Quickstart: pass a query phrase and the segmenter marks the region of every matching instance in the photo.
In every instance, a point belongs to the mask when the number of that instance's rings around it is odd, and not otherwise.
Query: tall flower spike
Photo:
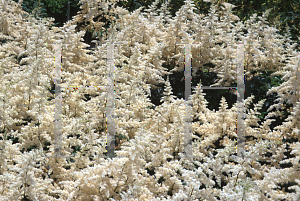
[[[177,97],[172,95],[173,94],[171,85],[169,81],[169,76],[167,76],[167,79],[165,88],[163,94],[165,95],[161,98],[160,102],[167,104],[169,104],[173,102],[174,102],[174,98]]]

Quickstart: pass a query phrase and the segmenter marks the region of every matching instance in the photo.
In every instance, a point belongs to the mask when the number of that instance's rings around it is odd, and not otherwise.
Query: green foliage
[[[40,0],[24,0],[22,3],[22,8],[27,12],[34,15],[36,17],[47,17],[47,11],[45,7],[44,2]],[[17,2],[19,1],[17,0],[13,0]]]
[[[253,71],[251,72],[254,76],[255,75],[252,80],[249,80],[251,92],[250,90],[250,95],[254,95],[255,97],[253,101],[255,103],[264,99],[266,99],[262,108],[260,111],[262,115],[256,115],[262,120],[266,117],[268,113],[267,110],[270,106],[275,104],[275,100],[277,99],[277,93],[271,94],[267,96],[266,94],[268,90],[272,88],[280,85],[283,83],[282,76],[270,76],[272,72],[268,71],[264,71],[260,72]],[[282,124],[283,120],[287,118],[290,113],[286,110],[281,111],[283,112],[284,117],[281,119],[280,117],[276,117],[274,122],[271,123],[270,128],[272,129],[278,125]],[[293,105],[285,103],[287,108],[291,107]],[[253,108],[253,104],[251,104],[249,108]]]
[[[44,0],[46,6],[48,11],[50,11],[52,13],[62,13],[66,11],[66,5],[67,5],[69,0]]]
[[[31,152],[30,151],[37,148],[37,146],[36,145],[32,145],[27,148],[27,152]]]
[[[175,16],[176,12],[184,5],[184,1],[182,0],[177,0],[179,1],[173,0],[171,0],[170,5],[169,3],[170,8],[170,12],[172,16]]]
[[[249,19],[253,13],[257,13],[258,15],[262,15],[262,13],[268,9],[272,9],[268,18],[268,22],[272,25],[279,29],[280,34],[284,34],[286,23],[291,27],[291,31],[292,39],[298,41],[297,36],[299,35],[300,24],[299,26],[300,18],[300,4],[295,1],[289,1],[279,0],[273,1],[269,0],[259,1],[261,0],[245,1],[239,0],[237,1],[227,1],[233,4],[237,6],[237,7],[233,9],[233,13],[238,16],[239,16],[242,21]]]
[[[148,7],[150,5],[155,1],[153,0],[141,0],[143,1],[135,0],[127,0],[127,2],[121,1],[118,2],[117,5],[118,6],[125,8],[131,12],[132,12],[137,9],[143,6],[144,6],[144,8]]]
[[[80,152],[81,151],[81,147],[79,146],[72,146],[73,152],[71,154],[75,156],[76,154],[76,152]]]
[[[117,134],[116,133],[115,138],[121,139],[119,140],[124,139],[129,140],[129,138],[124,135],[120,134],[119,135]]]
[[[64,22],[68,21],[67,20],[68,6],[68,2],[70,2],[70,18],[75,15],[80,9],[78,4],[80,0],[75,0],[71,1],[67,0],[23,0],[22,4],[22,8],[27,12],[34,15],[34,17],[42,17],[40,18],[53,17],[55,20],[55,26],[62,26]],[[13,1],[18,2],[18,0]]]

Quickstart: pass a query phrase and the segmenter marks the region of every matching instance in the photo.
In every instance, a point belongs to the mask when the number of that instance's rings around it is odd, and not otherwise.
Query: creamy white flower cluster
[[[168,11],[169,0],[158,9],[158,0],[145,10],[139,9],[131,13],[115,5],[116,1],[81,0],[81,11],[70,21],[58,28],[53,26],[53,19],[36,19],[21,10],[21,2],[5,0],[0,3],[0,80],[0,195],[1,200],[134,200],[300,200],[299,166],[300,144],[292,140],[300,138],[299,52],[295,51],[288,36],[281,36],[266,21],[267,12],[261,17],[254,14],[247,22],[242,22],[230,11],[235,6],[224,2],[222,7],[218,7],[213,3],[207,16],[196,14],[194,2],[189,0],[172,17]],[[268,95],[277,91],[278,103],[270,107],[268,116],[261,123],[259,117],[264,100],[254,103],[254,109],[250,109],[254,95],[244,100],[245,136],[244,157],[236,156],[237,103],[231,109],[223,96],[218,111],[208,110],[201,82],[192,94],[192,159],[185,156],[185,108],[187,103],[173,95],[169,78],[165,81],[162,76],[185,69],[185,45],[192,43],[192,65],[195,73],[208,63],[215,64],[210,70],[217,73],[219,78],[213,86],[228,86],[237,77],[237,44],[244,43],[245,79],[252,79],[250,70],[269,70],[275,72],[272,76],[283,75],[284,83],[269,90]],[[114,43],[114,100],[115,158],[105,156],[107,136],[107,92],[105,88],[108,83],[107,75],[108,45]],[[62,158],[54,157],[56,136],[55,105],[53,92],[55,75],[54,70],[56,59],[61,59],[61,81],[63,86],[102,86],[96,87],[61,87],[62,105],[61,117],[62,129],[58,131],[61,135]],[[160,105],[152,109],[150,89],[159,83],[166,83]],[[280,116],[287,102],[293,105],[287,110],[291,113],[283,124],[271,130],[270,125],[274,120],[269,117]],[[83,38],[87,30],[93,30],[98,45],[94,51],[87,50]],[[102,22],[94,21],[100,15],[112,23],[106,31]],[[61,58],[55,58],[55,46],[61,44]],[[76,31],[76,25],[82,22],[90,22],[80,31]],[[169,71],[162,64],[172,64],[175,68]],[[100,31],[107,34],[99,36]]]

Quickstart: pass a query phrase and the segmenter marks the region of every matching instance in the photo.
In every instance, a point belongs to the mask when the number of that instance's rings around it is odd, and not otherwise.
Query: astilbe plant
[[[0,200],[8,200],[167,200],[299,200],[299,142],[292,142],[293,137],[299,140],[299,85],[299,53],[294,51],[288,36],[279,36],[274,28],[267,26],[266,13],[255,23],[258,16],[254,15],[249,21],[233,23],[239,19],[230,12],[234,5],[223,2],[221,7],[213,4],[208,16],[196,14],[194,3],[188,0],[172,20],[166,8],[168,2],[157,11],[158,0],[144,13],[141,8],[131,13],[122,8],[115,7],[115,2],[82,1],[82,11],[70,21],[60,28],[51,27],[53,19],[38,20],[20,10],[19,4],[11,1],[0,2],[1,14],[1,45],[0,50],[1,84],[0,183]],[[270,113],[264,121],[260,122],[259,116],[264,100],[254,104],[254,109],[249,109],[254,96],[245,99],[245,144],[243,158],[236,155],[236,120],[238,103],[229,109],[225,98],[221,99],[219,111],[209,111],[200,82],[192,95],[192,142],[193,159],[185,158],[184,145],[185,101],[172,95],[172,88],[168,79],[165,81],[161,76],[184,69],[184,43],[202,43],[192,46],[193,66],[194,72],[202,69],[205,64],[212,63],[219,78],[214,85],[230,86],[236,76],[236,67],[237,45],[240,41],[245,43],[245,63],[246,75],[250,79],[250,70],[270,70],[275,72],[273,76],[280,73],[286,81],[282,85],[271,89],[268,93],[278,91],[279,104],[271,106],[279,109],[286,100],[294,106],[290,108],[291,114],[283,125],[271,130],[269,126],[274,119],[270,119],[274,113]],[[115,42],[114,61],[116,66],[114,74],[115,84],[115,128],[117,144],[116,157],[112,158],[105,157],[105,115],[106,91],[102,88],[67,88],[62,90],[63,102],[62,120],[63,124],[63,153],[71,158],[51,158],[54,151],[54,111],[53,96],[49,91],[53,87],[54,43],[62,43],[62,81],[64,86],[107,86],[106,75],[107,44]],[[92,52],[83,49],[88,46],[83,41],[84,31],[93,29],[97,32],[105,27],[103,23],[94,21],[103,13],[107,13],[108,21],[112,21],[105,36],[96,38],[96,42],[105,42]],[[150,88],[161,82],[166,84],[160,106],[150,110]],[[90,25],[77,32],[74,24],[89,21]],[[174,64],[172,71],[162,67],[163,63]],[[286,153],[289,149],[292,156],[286,159]],[[287,188],[288,192],[282,189],[284,184],[290,184]],[[12,16],[11,11],[19,15]],[[293,93],[286,94],[286,89]],[[116,20],[113,15],[120,16]]]

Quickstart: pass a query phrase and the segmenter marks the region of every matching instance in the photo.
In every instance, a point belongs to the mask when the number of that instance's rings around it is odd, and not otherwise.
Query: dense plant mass
[[[254,15],[243,23],[232,11],[234,5],[221,1],[213,2],[207,15],[195,13],[194,1],[186,0],[173,18],[168,10],[169,0],[160,7],[158,0],[142,12],[142,7],[131,12],[115,4],[119,1],[80,0],[80,12],[61,27],[53,27],[54,18],[40,18],[23,11],[20,2],[5,0],[0,3],[0,68],[0,97],[1,122],[0,133],[0,200],[179,200],[300,200],[300,180],[299,176],[300,148],[299,140],[300,134],[300,55],[290,37],[288,26],[286,36],[279,35],[277,29],[267,24],[268,11],[261,16]],[[238,103],[229,107],[224,95],[221,99],[218,110],[210,110],[202,87],[204,80],[199,80],[191,96],[192,104],[192,158],[185,157],[185,111],[187,104],[184,99],[174,96],[170,81],[172,74],[184,71],[185,62],[185,44],[192,43],[192,60],[193,78],[208,72],[214,72],[216,77],[211,86],[236,86],[237,51],[239,42],[244,44],[244,64],[246,80],[262,79],[271,72],[270,84],[272,88],[266,93],[276,99],[276,104],[264,105],[265,100],[250,95],[244,100],[245,110],[245,144],[243,157],[236,154],[237,135],[236,128]],[[114,43],[114,85],[115,157],[106,157],[106,136],[107,93],[104,87],[73,87],[78,86],[106,86],[108,82],[107,75],[107,52],[109,43]],[[61,75],[62,87],[62,152],[66,157],[54,158],[55,126],[54,82],[55,48],[56,43],[61,44],[62,68]],[[155,107],[150,101],[151,91],[161,83],[165,85],[161,104]],[[92,30],[97,46],[91,49],[83,40],[85,33]],[[270,123],[281,117],[282,124],[273,128]],[[227,92],[231,97],[236,95],[236,89]],[[267,92],[262,88],[259,93]]]
[[[227,3],[234,3],[233,14],[236,15],[244,22],[249,19],[252,14],[256,13],[260,16],[264,10],[272,9],[267,18],[268,23],[278,29],[280,34],[283,35],[287,32],[284,28],[287,23],[290,27],[290,33],[291,39],[295,41],[298,47],[300,42],[297,38],[300,26],[299,24],[300,6],[296,2],[280,0],[272,1],[266,0],[262,1],[260,0],[246,1],[226,0]],[[68,20],[68,16],[71,18],[77,14],[82,4],[78,0],[74,1],[58,0],[24,0],[20,2],[24,10],[32,14],[36,17],[54,17],[54,26],[62,26]],[[266,107],[274,104],[275,94],[266,96],[266,92],[272,87],[265,82],[272,82],[273,86],[281,84],[281,76],[273,78],[269,76],[271,72],[265,72],[260,76],[255,76],[256,71],[251,71],[256,78],[245,81],[246,88],[245,93],[245,98],[255,94],[254,102],[265,99],[261,117],[263,119],[266,115]],[[204,90],[206,99],[209,102],[208,107],[210,110],[217,109],[222,96],[224,96],[230,108],[236,101],[236,97],[228,93],[228,90]],[[173,94],[179,98],[183,98],[184,81],[181,81],[184,74],[183,70],[180,72],[175,72],[169,77],[170,83],[173,88]],[[142,11],[154,2],[153,0],[138,1],[132,0],[127,0],[126,2],[122,1],[115,4],[121,6],[130,11],[134,11],[138,8],[142,7]],[[211,3],[216,3],[217,6],[223,6],[222,1],[212,1],[194,0],[196,10],[193,11],[198,14],[208,14]],[[217,75],[213,72],[205,73],[197,73],[198,77],[194,77],[191,85],[196,86],[200,79],[203,85],[207,86],[213,83]],[[160,100],[163,95],[163,90],[164,84],[160,83],[157,88],[151,88],[151,102],[157,106],[160,105]],[[167,8],[173,17],[180,7],[185,4],[183,0],[171,0]],[[91,42],[96,35],[103,35],[102,31],[94,34],[94,30],[87,30],[83,38],[85,43],[94,46]],[[275,121],[270,124],[271,129],[283,122],[277,117]],[[105,22],[104,28],[108,28],[111,22],[105,18],[101,18],[101,22]],[[172,64],[163,64],[163,67],[171,69],[175,66]],[[85,22],[77,24],[78,31],[81,26],[85,27]],[[158,2],[158,6],[165,2],[163,0]],[[166,75],[162,78],[167,79]],[[14,0],[16,3],[20,0]],[[262,89],[262,85],[266,86]],[[249,108],[253,108],[252,104]]]

